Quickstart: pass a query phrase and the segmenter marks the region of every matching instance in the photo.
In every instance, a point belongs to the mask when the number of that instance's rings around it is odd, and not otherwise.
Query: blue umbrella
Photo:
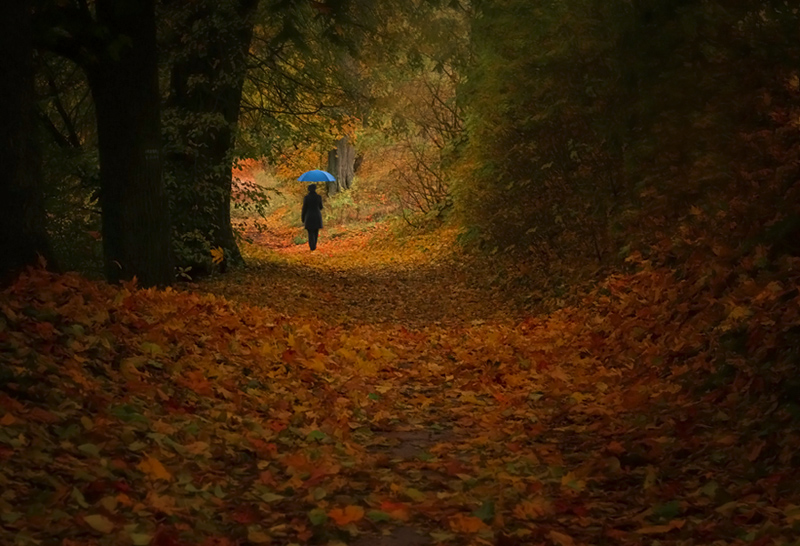
[[[302,174],[298,179],[299,181],[310,182],[331,182],[336,180],[331,174],[325,171],[321,170],[311,170]]]

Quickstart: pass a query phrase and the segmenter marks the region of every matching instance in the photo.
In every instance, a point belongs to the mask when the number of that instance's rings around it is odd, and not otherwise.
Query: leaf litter
[[[385,261],[390,252],[370,252],[369,241],[344,239],[328,243],[327,254],[262,251],[245,272],[192,290],[141,290],[130,284],[120,287],[32,269],[0,296],[0,544],[207,546],[317,544],[321,545],[406,544],[573,545],[588,544],[796,544],[800,536],[800,492],[796,406],[774,384],[794,357],[780,345],[799,325],[796,263],[781,280],[743,281],[722,297],[714,297],[714,278],[704,284],[644,265],[638,273],[610,277],[579,304],[543,316],[519,315],[493,291],[468,283],[474,267],[446,259],[447,242],[395,249],[396,265]],[[771,345],[769,369],[754,368],[758,356]],[[417,299],[395,298],[400,284]]]

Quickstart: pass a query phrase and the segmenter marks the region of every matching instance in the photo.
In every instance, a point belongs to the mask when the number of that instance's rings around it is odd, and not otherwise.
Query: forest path
[[[676,335],[658,327],[674,310],[673,300],[658,297],[673,288],[669,276],[650,271],[614,279],[580,305],[525,318],[493,288],[485,270],[452,255],[453,242],[437,233],[405,241],[367,232],[326,240],[315,254],[296,244],[253,247],[250,267],[219,279],[177,289],[151,290],[93,282],[76,275],[29,271],[0,295],[0,544],[78,546],[347,546],[700,545],[795,545],[800,523],[797,440],[778,418],[764,423],[762,407],[740,403],[739,393],[690,384],[685,352],[700,334],[688,329]]]
[[[389,233],[377,233],[391,248],[384,247],[372,240],[377,234],[373,232],[346,233],[344,237],[326,241],[323,233],[319,248],[312,253],[306,244],[290,244],[286,234],[278,245],[274,238],[262,237],[259,244],[246,246],[247,266],[209,283],[204,283],[202,289],[223,295],[229,299],[262,306],[297,317],[320,318],[332,323],[359,324],[396,324],[419,328],[439,323],[463,324],[486,320],[510,322],[520,319],[520,313],[502,291],[491,285],[489,276],[474,260],[458,252],[453,233],[445,232],[443,236],[431,235],[420,237],[398,247],[396,241],[386,241]]]
[[[525,545],[534,540],[573,545],[573,536],[601,538],[611,515],[624,521],[642,511],[638,499],[617,484],[585,490],[589,474],[599,483],[607,469],[613,475],[622,472],[619,460],[606,451],[611,431],[621,432],[619,421],[602,423],[602,417],[617,416],[615,409],[581,408],[575,403],[602,397],[619,373],[602,371],[592,376],[543,360],[554,339],[538,346],[526,337],[531,331],[511,302],[486,282],[485,272],[451,252],[441,240],[433,249],[418,241],[409,252],[377,251],[343,241],[324,242],[318,251],[310,252],[305,245],[280,246],[270,249],[251,247],[247,267],[201,287],[235,301],[262,306],[298,320],[318,320],[322,328],[345,329],[364,342],[349,355],[360,372],[347,379],[338,391],[360,402],[346,423],[361,450],[358,467],[348,480],[348,493],[338,499],[352,507],[373,506],[366,517],[353,507],[352,523],[346,513],[338,514],[342,543],[355,546],[420,546],[439,543]],[[635,480],[644,480],[643,462],[637,460]],[[620,398],[615,392],[606,402],[618,407]],[[622,527],[643,527],[643,520]],[[618,441],[610,448],[627,451]],[[336,373],[346,376],[352,373],[341,369]]]
[[[348,397],[362,399],[347,424],[362,452],[357,472],[350,479],[351,492],[340,499],[353,510],[335,513],[342,544],[357,546],[421,546],[431,544],[559,545],[596,544],[682,544],[689,540],[739,536],[741,522],[732,522],[729,515],[745,504],[726,504],[720,512],[707,511],[724,497],[748,490],[741,474],[725,475],[720,466],[728,457],[711,446],[730,447],[732,435],[713,438],[709,429],[699,430],[696,419],[714,408],[684,395],[674,379],[632,364],[644,355],[620,355],[614,366],[602,367],[595,355],[605,345],[600,332],[586,335],[585,315],[524,318],[499,293],[480,280],[486,272],[451,255],[443,242],[432,249],[418,242],[408,254],[331,242],[312,253],[303,246],[277,248],[213,290],[233,299],[266,306],[296,318],[316,319],[332,328],[345,328],[364,341],[351,355],[356,368],[371,371],[354,375],[342,385]],[[372,506],[365,519],[359,507]]]

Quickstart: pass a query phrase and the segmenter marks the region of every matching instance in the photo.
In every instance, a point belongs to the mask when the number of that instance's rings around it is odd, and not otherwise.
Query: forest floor
[[[10,364],[0,392],[0,544],[223,546],[253,544],[342,546],[680,544],[751,545],[800,544],[800,489],[795,433],[775,416],[775,429],[765,428],[731,391],[692,390],[688,360],[664,362],[653,333],[659,326],[655,309],[670,301],[643,302],[643,282],[659,284],[658,294],[669,292],[669,282],[654,273],[610,282],[607,296],[544,316],[527,316],[490,284],[477,263],[458,254],[453,233],[433,233],[399,242],[380,224],[322,239],[316,253],[294,243],[292,231],[269,230],[248,247],[249,267],[213,280],[170,292],[118,287],[34,271],[1,295],[0,345]],[[687,355],[697,340],[686,339]]]

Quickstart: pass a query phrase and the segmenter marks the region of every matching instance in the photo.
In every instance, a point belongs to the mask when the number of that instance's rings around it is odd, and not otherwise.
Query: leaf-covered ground
[[[544,316],[524,316],[481,279],[485,271],[451,253],[452,237],[440,234],[408,240],[401,246],[379,229],[324,240],[316,253],[289,243],[250,248],[251,264],[246,270],[190,290],[145,291],[90,282],[74,275],[56,276],[35,270],[0,295],[0,544],[218,546],[254,544],[350,546],[656,544],[798,544],[800,540],[800,466],[797,406],[777,384],[797,361],[790,343],[800,324],[797,263],[789,262],[772,278],[742,277],[719,292],[716,277],[694,277],[642,266],[637,274],[611,277],[578,305]]]

